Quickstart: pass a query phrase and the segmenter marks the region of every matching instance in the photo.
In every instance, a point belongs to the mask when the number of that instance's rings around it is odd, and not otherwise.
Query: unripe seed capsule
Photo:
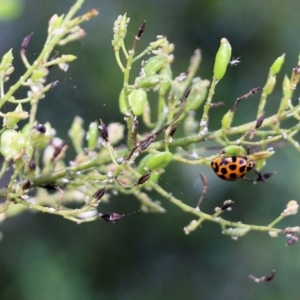
[[[133,112],[135,116],[139,116],[143,114],[146,102],[147,102],[147,94],[144,90],[140,89],[136,89],[132,91],[132,92],[129,96],[129,102],[131,105],[132,112]]]
[[[0,151],[3,156],[7,159],[10,159],[14,157],[19,153],[24,146],[25,144],[25,139],[22,133],[14,130],[6,130],[1,134],[0,143]]]
[[[98,126],[97,122],[92,122],[89,127],[89,129],[87,133],[88,147],[89,150],[92,151],[96,148],[98,139]]]
[[[164,57],[160,55],[159,57],[158,55],[150,58],[149,59],[145,64],[143,67],[144,73],[147,75],[152,75],[154,74],[161,69],[165,62],[165,58]]]
[[[155,75],[151,76],[148,76],[138,81],[137,84],[139,87],[148,89],[151,88],[155,87],[158,84],[165,79],[165,77],[161,75]]]
[[[282,55],[275,60],[275,61],[270,68],[270,75],[275,75],[279,73],[284,62],[285,58],[285,54]]]
[[[214,67],[214,77],[216,80],[220,80],[222,79],[226,72],[227,67],[230,61],[232,49],[231,50],[231,46],[226,38],[222,38],[221,40],[221,44],[216,55]]]
[[[161,169],[165,167],[172,161],[173,155],[171,152],[165,151],[157,154],[155,154],[151,157],[145,162],[145,167],[146,167],[150,170],[154,170]]]

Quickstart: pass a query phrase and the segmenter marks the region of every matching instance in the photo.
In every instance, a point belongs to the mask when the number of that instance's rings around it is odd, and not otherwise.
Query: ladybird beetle
[[[220,156],[211,161],[211,166],[214,171],[221,179],[231,181],[239,179],[245,176],[248,172],[254,168],[255,162],[247,157],[246,152],[244,148],[240,146],[233,145],[231,146],[225,147],[222,151]]]

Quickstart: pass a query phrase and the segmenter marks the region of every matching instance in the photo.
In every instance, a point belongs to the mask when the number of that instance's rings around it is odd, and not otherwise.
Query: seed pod
[[[172,161],[173,155],[172,153],[167,151],[165,151],[155,154],[151,157],[145,162],[145,167],[149,169],[150,170],[154,170],[161,169],[165,167]]]
[[[150,174],[148,169],[146,166],[147,161],[151,159],[156,154],[148,154],[144,157],[143,157],[139,164],[137,168],[137,172],[143,175],[148,174]],[[161,174],[160,174],[156,172],[152,172],[150,176],[149,181],[156,183],[158,180]]]
[[[143,67],[144,72],[147,76],[152,75],[153,75],[162,68],[165,62],[165,57],[164,57],[161,55],[157,55],[150,58],[149,59],[145,64]]]
[[[125,100],[125,96],[123,88],[121,92],[120,91],[119,100],[119,104],[120,112],[124,114],[126,114],[128,111]]]
[[[284,62],[285,58],[285,54],[282,55],[276,59],[270,68],[270,70],[269,74],[274,76],[275,75],[279,73]]]
[[[214,78],[217,80],[221,80],[225,74],[226,72],[227,67],[230,61],[231,55],[232,49],[231,51],[231,46],[226,38],[222,38],[221,40],[221,44],[216,55],[214,67]]]
[[[147,99],[147,94],[144,90],[140,89],[136,89],[132,91],[132,92],[129,96],[129,101],[131,105],[132,113],[133,111],[134,115],[139,116],[143,114],[145,106]]]
[[[223,117],[221,121],[222,129],[222,130],[226,130],[226,129],[230,128],[233,117],[234,112],[231,110],[229,110]]]
[[[153,76],[148,76],[142,79],[136,81],[136,84],[138,87],[147,89],[156,87],[157,85],[165,79],[165,76],[159,75],[151,75]]]
[[[247,152],[246,151],[244,147],[236,145],[229,145],[231,146],[227,146],[220,152],[223,154],[227,157],[236,156],[241,156],[246,155]]]
[[[6,130],[1,134],[0,141],[0,151],[3,156],[8,160],[11,159],[21,151],[25,144],[25,139],[22,133],[14,130]]]
[[[96,148],[98,139],[98,126],[97,122],[93,122],[89,125],[89,129],[87,133],[88,147],[89,150],[92,151]]]
[[[191,90],[191,91],[187,100],[186,110],[188,111],[191,110],[196,110],[202,104],[205,99],[207,94],[207,90],[210,83],[208,80],[202,80],[199,78],[193,80],[193,84]]]
[[[21,120],[28,118],[29,114],[27,113],[29,112],[23,111],[22,105],[23,104],[19,103],[14,111],[6,113],[4,118],[3,121],[3,126],[9,129],[13,129],[18,126],[15,125]]]

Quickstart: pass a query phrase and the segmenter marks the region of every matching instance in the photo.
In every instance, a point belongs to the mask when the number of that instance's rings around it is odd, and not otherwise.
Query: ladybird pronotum
[[[233,157],[218,157],[211,162],[211,166],[214,171],[218,177],[219,176],[222,179],[231,181],[239,179],[245,176],[254,166],[254,161],[250,160],[247,159],[247,156],[243,157],[231,156]]]

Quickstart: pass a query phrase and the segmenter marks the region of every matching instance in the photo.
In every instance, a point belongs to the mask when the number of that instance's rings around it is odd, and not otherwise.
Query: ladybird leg
[[[256,182],[261,181],[265,182],[266,183],[267,183],[267,179],[271,177],[275,172],[271,172],[265,173],[263,174],[258,171],[255,168],[254,170],[255,172],[258,176],[256,180],[255,180]]]
[[[269,182],[266,180],[271,177],[274,173],[275,173],[277,172],[272,172],[264,173],[264,174],[260,172],[255,169],[254,168],[255,173],[259,176],[255,179],[251,179],[246,177],[243,177],[243,179],[250,181],[254,183],[256,183],[260,181],[264,182],[265,183]]]

